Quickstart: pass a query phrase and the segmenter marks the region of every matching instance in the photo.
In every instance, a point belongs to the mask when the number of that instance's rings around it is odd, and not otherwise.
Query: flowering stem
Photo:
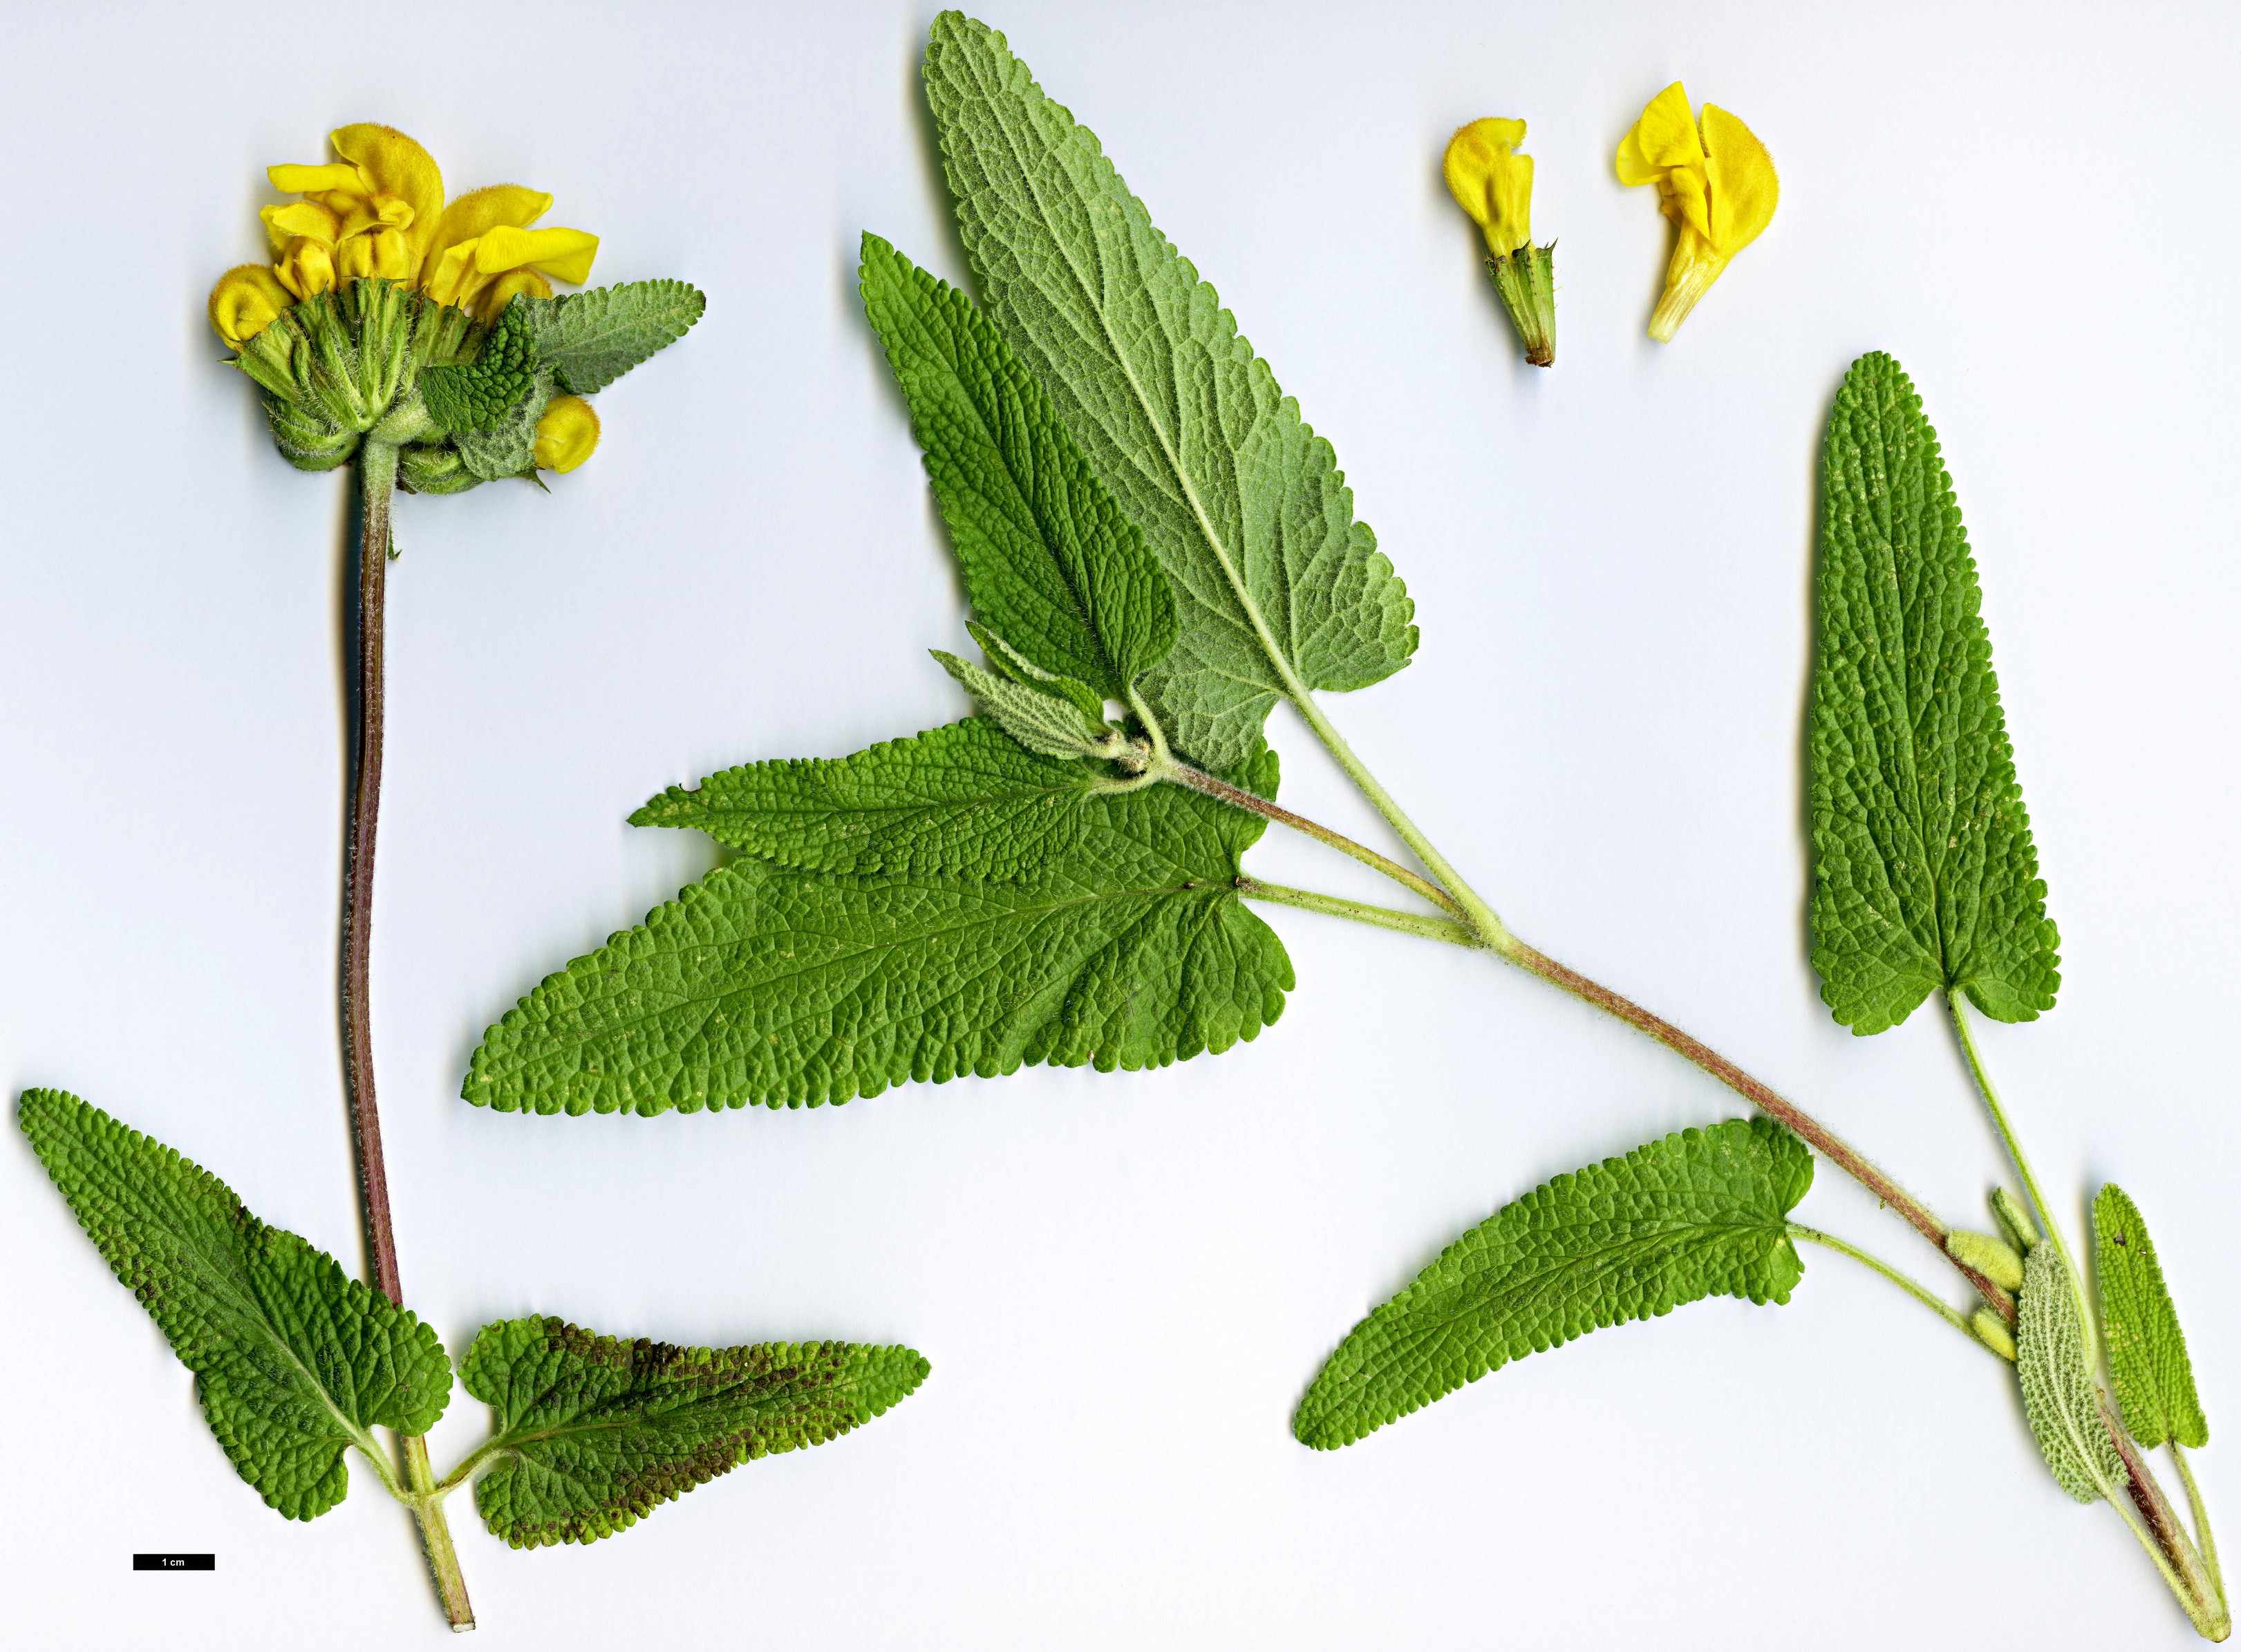
[[[346,1094],[359,1178],[370,1265],[375,1287],[393,1304],[403,1305],[375,1090],[371,1024],[370,973],[373,884],[384,726],[384,627],[386,569],[391,548],[390,517],[398,461],[396,445],[369,439],[361,444],[357,461],[361,505],[355,585],[345,615],[356,665],[351,694],[355,719],[345,852],[340,997]],[[474,1618],[430,1463],[424,1435],[402,1440],[407,1502],[414,1512],[441,1604],[455,1633],[474,1629]]]

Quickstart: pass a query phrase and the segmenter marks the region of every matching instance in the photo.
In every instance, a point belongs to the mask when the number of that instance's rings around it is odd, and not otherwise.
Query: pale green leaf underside
[[[1812,1181],[1811,1157],[1793,1135],[1770,1120],[1753,1118],[1676,1134],[1546,1183],[1461,1237],[1402,1291],[1358,1324],[1315,1378],[1294,1415],[1295,1436],[1318,1449],[1342,1447],[1511,1361],[1621,1322],[1664,1314],[1677,1305],[1718,1294],[1783,1304],[1803,1273],[1786,1218]]]
[[[1147,680],[1147,695],[1179,750],[1224,772],[1248,757],[1288,672],[1305,689],[1348,690],[1379,681],[1407,664],[1417,644],[1411,599],[1354,508],[1329,445],[1313,433],[1207,285],[1154,226],[1087,130],[1042,92],[998,33],[953,11],[934,23],[924,75],[960,230],[986,311],[1049,391],[1057,415],[1175,582],[1181,633],[1174,651]]]
[[[932,655],[1010,738],[1033,753],[1056,759],[1079,759],[1107,753],[1118,745],[1120,737],[1102,719],[1084,708],[1090,692],[1075,679],[1056,679],[1049,688],[1039,682],[1020,680],[936,649]]]
[[[220,1180],[73,1095],[31,1089],[21,1098],[19,1122],[93,1242],[153,1317],[182,1361],[195,1373],[204,1413],[217,1440],[244,1478],[286,1517],[310,1520],[340,1502],[348,1489],[344,1450],[353,1442],[379,1450],[366,1431],[377,1425],[419,1435],[444,1413],[452,1376],[434,1330],[345,1274],[337,1262],[296,1235],[261,1223]]]
[[[553,373],[561,389],[585,396],[600,390],[684,335],[705,311],[705,296],[689,284],[670,278],[622,284],[548,299],[518,298],[534,325],[540,364]]]
[[[554,1318],[527,1318],[485,1326],[463,1363],[463,1385],[495,1410],[496,1462],[476,1482],[476,1502],[490,1531],[516,1548],[596,1541],[626,1528],[662,1504],[753,1459],[828,1441],[882,1414],[916,1389],[928,1371],[927,1362],[911,1348],[840,1343],[759,1344],[712,1350],[598,1336]]]
[[[2029,1423],[2056,1481],[2077,1502],[2090,1503],[2125,1481],[2125,1472],[2100,1418],[2096,1385],[2088,1361],[2079,1308],[2056,1246],[2042,1242],[2027,1254],[2017,1331],[2017,1373]]]
[[[1818,588],[1818,652],[1810,714],[1814,963],[1835,1019],[1864,1035],[1897,1025],[1931,993],[1957,988],[1997,1020],[2029,1020],[2052,1007],[2059,982],[2057,947],[2004,725],[1973,561],[1935,434],[1906,376],[1889,356],[1874,352],[1853,364],[1831,409],[1823,455]]]
[[[1022,749],[986,718],[975,718],[836,759],[776,760],[736,767],[710,777],[693,788],[672,787],[631,816],[632,825],[693,827],[760,859],[806,871],[855,874],[964,874],[1001,881],[1016,880],[1074,856],[1097,819],[1084,805],[1099,776],[1094,765],[1039,757]]]
[[[913,424],[973,607],[1003,639],[1047,671],[1086,682],[1106,699],[1125,699],[1133,683],[1171,652],[1176,633],[1175,604],[1167,578],[1053,413],[1047,393],[967,298],[916,267],[883,240],[864,236],[860,291],[911,411]]]
[[[464,1087],[468,1100],[508,1110],[580,1113],[837,1103],[906,1081],[1003,1074],[1035,1063],[1134,1070],[1225,1050],[1276,1018],[1294,978],[1281,942],[1236,895],[1240,857],[1262,830],[1260,819],[1165,785],[1135,795],[1074,799],[1077,818],[1045,833],[1052,857],[1037,866],[1009,845],[1010,880],[948,870],[866,875],[810,872],[748,859],[719,870],[605,946],[547,979],[485,1036]],[[987,821],[1007,813],[1031,817],[1066,766],[1020,751],[1012,772],[1034,775],[1021,797],[987,796],[973,810],[898,825],[878,791],[901,766],[972,740],[1005,738],[984,725],[977,735],[937,731],[806,776],[814,788],[871,795],[871,830],[840,829],[840,843],[886,841],[938,866],[965,853],[952,829],[993,833]],[[766,799],[786,785],[786,766],[765,765],[757,779]],[[1272,756],[1252,766],[1263,792],[1275,779]],[[773,836],[801,845],[799,824],[782,822]]]
[[[2104,1185],[2094,1202],[2093,1214],[2104,1329],[2117,1401],[2126,1429],[2143,1448],[2154,1448],[2171,1438],[2191,1448],[2206,1445],[2207,1435],[2187,1347],[2151,1236],[2134,1202],[2114,1183]]]

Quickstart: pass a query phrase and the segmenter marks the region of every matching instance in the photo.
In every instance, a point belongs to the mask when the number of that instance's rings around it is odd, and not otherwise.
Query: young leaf
[[[340,1502],[348,1489],[344,1449],[352,1444],[375,1457],[384,1449],[369,1431],[377,1425],[421,1435],[444,1413],[452,1381],[449,1361],[432,1329],[344,1273],[337,1262],[296,1235],[261,1223],[223,1183],[184,1158],[70,1094],[32,1089],[22,1096],[18,1119],[38,1156],[116,1274],[143,1302],[197,1381],[205,1415],[217,1438],[243,1477],[285,1517],[310,1520]]]
[[[554,1318],[529,1318],[489,1324],[478,1335],[462,1368],[465,1389],[493,1408],[495,1464],[477,1481],[476,1502],[490,1531],[516,1548],[597,1541],[626,1528],[662,1504],[754,1458],[826,1442],[885,1412],[915,1390],[929,1371],[928,1362],[911,1348],[840,1343],[763,1344],[711,1349],[598,1336]]]
[[[2084,1328],[2061,1254],[2054,1245],[2040,1244],[2027,1254],[2017,1331],[2017,1370],[2027,1419],[2053,1477],[2077,1502],[2089,1503],[2111,1493],[2127,1476],[2100,1418],[2097,1390],[2085,1353]]]
[[[2185,1341],[2150,1235],[2134,1202],[2116,1184],[2104,1184],[2094,1201],[2093,1213],[2104,1335],[2117,1404],[2126,1429],[2143,1448],[2154,1448],[2171,1438],[2191,1448],[2206,1445],[2207,1433]]]
[[[685,334],[705,311],[705,295],[684,281],[660,279],[624,284],[546,299],[521,296],[510,308],[522,308],[534,328],[539,360],[555,377],[562,389],[577,395],[589,395],[601,390]]]
[[[1068,851],[1007,882],[949,872],[869,877],[804,873],[746,861],[721,868],[603,948],[550,976],[489,1033],[473,1059],[463,1094],[476,1104],[542,1113],[836,1104],[906,1081],[1007,1073],[1032,1063],[1134,1070],[1225,1050],[1276,1018],[1294,978],[1281,942],[1237,896],[1240,857],[1262,830],[1261,819],[1174,786],[1134,795],[1079,799],[1080,826]],[[1276,776],[1272,752],[1248,771],[1254,788],[1267,796]],[[914,754],[922,760],[950,748],[922,736]]]
[[[1082,680],[1043,669],[995,632],[979,623],[967,620],[966,629],[982,647],[988,659],[990,669],[1009,681],[1062,696],[1071,702],[1092,722],[1102,723],[1105,714],[1104,699]]]
[[[508,409],[487,429],[460,432],[453,442],[467,471],[483,480],[533,477],[536,468],[534,451],[537,427],[553,393],[551,376],[541,369],[533,375],[529,394]]]
[[[1812,1182],[1812,1158],[1796,1138],[1770,1119],[1756,1118],[1683,1131],[1546,1183],[1457,1240],[1408,1287],[1359,1324],[1322,1368],[1294,1415],[1294,1435],[1315,1448],[1341,1448],[1509,1362],[1606,1327],[1663,1314],[1677,1305],[1724,1293],[1759,1303],[1786,1303],[1803,1271],[1786,1218]]]
[[[974,608],[1042,668],[1086,682],[1102,697],[1125,700],[1131,686],[1171,652],[1176,632],[1175,601],[1167,577],[1055,418],[1042,387],[969,299],[913,265],[882,239],[863,237],[861,289],[866,308],[911,408],[913,425]]]
[[[1175,649],[1144,687],[1174,744],[1202,764],[1223,770],[1249,756],[1274,700],[1288,692],[1365,687],[1406,665],[1418,642],[1411,600],[1367,526],[1360,524],[1329,445],[1314,435],[1194,269],[1162,236],[1087,131],[1042,92],[996,32],[952,10],[934,23],[924,73],[964,243],[988,315],[1049,391],[1056,414],[1175,582],[1181,627]]]
[[[1119,732],[1084,710],[1081,699],[1066,691],[1068,686],[1088,692],[1076,679],[1059,679],[1052,688],[1000,674],[943,651],[933,650],[933,656],[980,703],[984,712],[1010,737],[1031,752],[1058,759],[1111,756],[1124,746]]]
[[[1810,716],[1814,964],[1835,1019],[1864,1036],[1901,1023],[1930,993],[1957,988],[1996,1020],[2029,1020],[2052,1006],[2059,982],[2057,946],[2004,726],[1973,561],[1936,438],[1910,383],[1892,358],[1873,352],[1853,364],[1831,409],[1823,454],[1818,586],[1818,650]]]
[[[530,396],[539,361],[525,298],[509,304],[485,336],[479,353],[471,362],[431,365],[421,371],[420,389],[429,413],[442,428],[455,433],[491,431]]]
[[[790,869],[853,874],[964,874],[996,881],[1016,881],[1078,856],[1083,839],[1098,819],[1083,805],[1100,776],[1090,764],[1039,757],[1023,749],[985,718],[976,718],[835,759],[776,760],[733,768],[703,780],[697,788],[672,787],[629,817],[632,825],[698,828],[733,847]]]

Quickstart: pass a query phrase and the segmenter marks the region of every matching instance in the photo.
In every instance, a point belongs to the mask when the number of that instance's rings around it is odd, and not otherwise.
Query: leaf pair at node
[[[263,1224],[217,1178],[81,1100],[58,1092],[32,1089],[21,1099],[18,1120],[85,1231],[195,1374],[206,1419],[237,1470],[281,1515],[310,1521],[341,1502],[349,1488],[345,1451],[355,1446],[392,1491],[403,1497],[373,1428],[422,1435],[445,1412],[453,1383],[450,1361],[432,1328],[358,1281],[299,1236]],[[911,1349],[831,1343],[698,1349],[595,1336],[556,1321],[533,1318],[488,1324],[475,1338],[461,1371],[466,1391],[493,1408],[495,1432],[475,1455],[477,1506],[491,1532],[517,1547],[596,1540],[627,1527],[655,1507],[753,1458],[826,1441],[879,1415],[915,1389],[928,1368]]]

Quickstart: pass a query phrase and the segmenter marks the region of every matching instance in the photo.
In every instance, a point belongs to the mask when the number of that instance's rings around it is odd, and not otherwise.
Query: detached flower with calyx
[[[1534,164],[1531,157],[1515,152],[1527,132],[1524,120],[1486,117],[1456,130],[1444,154],[1443,172],[1452,194],[1482,231],[1490,254],[1486,267],[1533,365],[1548,366],[1553,364],[1555,344],[1553,242],[1537,248],[1531,244],[1530,211]]]
[[[393,492],[453,493],[496,479],[574,472],[597,447],[601,423],[586,398],[682,336],[703,313],[704,296],[684,282],[654,279],[556,297],[553,283],[582,284],[590,273],[599,238],[579,230],[535,226],[553,204],[550,195],[509,184],[475,191],[446,204],[440,171],[421,144],[387,126],[355,124],[331,133],[332,162],[270,168],[270,183],[295,199],[262,210],[269,262],[245,264],[222,276],[210,297],[209,318],[240,370],[259,386],[275,444],[293,465],[313,472],[355,464],[361,499],[352,603],[345,599],[345,629],[353,650],[356,722],[344,853],[341,998],[345,1089],[359,1167],[373,1290],[403,1306],[374,1093],[369,997],[373,862],[382,752],[384,604]],[[461,1479],[433,1480],[423,1435],[402,1440],[404,1473],[383,1482],[415,1512],[445,1612],[455,1629],[473,1625],[441,1500]]]
[[[1700,127],[1682,83],[1676,81],[1652,100],[1618,147],[1617,176],[1628,187],[1656,184],[1662,210],[1678,229],[1664,292],[1648,328],[1650,338],[1666,343],[1734,256],[1767,228],[1778,203],[1779,182],[1770,156],[1757,137],[1737,117],[1711,104],[1704,105]]]

